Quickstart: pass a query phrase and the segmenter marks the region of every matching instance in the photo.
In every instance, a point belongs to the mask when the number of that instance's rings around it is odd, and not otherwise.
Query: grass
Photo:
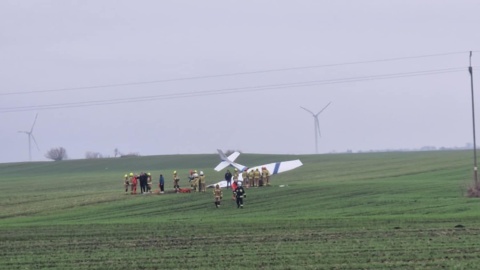
[[[180,186],[187,186],[186,176],[189,169],[204,170],[208,183],[218,182],[224,175],[211,170],[218,162],[217,155],[163,156],[53,162],[0,164],[1,179],[0,208],[0,269],[369,269],[475,269],[480,259],[480,247],[477,240],[480,229],[478,199],[464,196],[472,178],[470,152],[464,151],[431,152],[342,154],[296,156],[242,154],[237,161],[248,166],[300,158],[304,164],[302,168],[272,177],[273,187],[248,189],[244,209],[237,209],[226,190],[220,210],[214,208],[212,192],[202,193],[135,196],[123,194],[123,175],[128,172],[150,171],[154,177],[154,183],[158,183],[158,174],[163,173],[166,179],[166,190],[172,190],[171,172],[176,169],[180,174]]]

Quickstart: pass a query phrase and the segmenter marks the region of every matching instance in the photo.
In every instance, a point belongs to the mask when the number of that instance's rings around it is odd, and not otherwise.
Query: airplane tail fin
[[[230,165],[236,167],[240,164],[238,164],[234,163],[235,159],[241,154],[239,152],[235,152],[228,156],[228,157],[219,149],[216,150],[218,151],[221,161],[214,169],[217,171],[220,171]]]

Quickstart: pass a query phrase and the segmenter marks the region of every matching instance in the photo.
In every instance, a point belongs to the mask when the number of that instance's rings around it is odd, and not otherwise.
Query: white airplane
[[[217,149],[218,152],[221,159],[221,161],[213,170],[220,171],[224,169],[229,166],[231,166],[238,169],[239,173],[239,181],[243,183],[243,179],[241,173],[246,170],[250,171],[251,169],[255,170],[259,168],[260,172],[262,167],[266,167],[270,173],[270,175],[274,175],[297,168],[303,165],[303,164],[299,159],[295,160],[288,161],[278,162],[252,167],[247,167],[243,165],[234,162],[235,160],[240,154],[239,152],[235,152],[231,154],[228,158],[221,150]],[[227,187],[227,182],[224,180],[217,183],[208,186],[206,187],[213,188],[218,184],[221,188]]]

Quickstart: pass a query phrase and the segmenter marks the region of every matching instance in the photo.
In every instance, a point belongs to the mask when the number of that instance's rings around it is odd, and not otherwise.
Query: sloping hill
[[[295,156],[242,154],[237,161],[248,166],[300,158],[305,166],[272,178],[273,187],[248,188],[245,209],[236,209],[229,190],[224,190],[224,199],[220,209],[214,208],[212,191],[205,193],[151,195],[125,195],[123,191],[123,174],[130,172],[148,171],[153,174],[155,184],[160,173],[166,175],[166,190],[172,190],[171,174],[174,169],[180,172],[181,186],[189,186],[186,177],[189,169],[204,170],[207,176],[207,183],[218,182],[225,172],[214,172],[212,168],[219,162],[217,155],[180,155],[33,163],[1,164],[0,225],[0,268],[14,269],[33,268],[68,269],[199,268],[219,268],[331,269],[414,268],[433,269],[444,266],[466,268],[475,264],[480,254],[473,248],[476,243],[470,235],[480,232],[478,201],[464,196],[467,187],[471,182],[471,153],[464,151],[437,152],[341,154]]]

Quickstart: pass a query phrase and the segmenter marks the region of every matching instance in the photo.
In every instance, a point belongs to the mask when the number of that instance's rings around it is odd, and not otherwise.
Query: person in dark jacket
[[[145,174],[147,173],[142,172],[139,177],[140,182],[141,194],[146,194],[147,190],[147,177],[149,177]]]
[[[165,181],[163,176],[164,175],[160,174],[159,183],[160,193],[162,193],[163,195],[164,191],[164,181]]]
[[[235,197],[236,197],[237,208],[243,208],[243,198],[247,197],[246,196],[246,194],[245,190],[241,184],[238,184],[236,188],[233,192]]]
[[[231,173],[228,169],[225,175],[225,179],[227,183],[227,188],[231,187],[232,174]]]

